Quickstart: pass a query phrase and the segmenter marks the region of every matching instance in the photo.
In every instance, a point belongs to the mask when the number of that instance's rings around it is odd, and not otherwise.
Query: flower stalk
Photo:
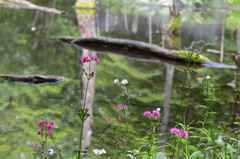
[[[96,56],[85,56],[81,58],[81,62],[84,63],[89,63],[89,67],[88,74],[83,68],[83,71],[87,79],[87,83],[85,92],[84,97],[83,105],[82,105],[77,113],[81,121],[80,131],[79,136],[79,144],[77,152],[77,159],[82,159],[84,156],[85,151],[82,151],[82,139],[83,135],[84,123],[90,115],[88,112],[89,110],[90,109],[86,108],[86,101],[89,84],[89,81],[93,78],[95,74],[94,72],[90,73],[91,67],[90,62],[92,61],[96,61],[96,62],[100,61],[98,57]]]

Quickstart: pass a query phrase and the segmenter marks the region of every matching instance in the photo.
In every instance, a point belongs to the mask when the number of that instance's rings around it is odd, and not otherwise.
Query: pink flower
[[[92,62],[95,58],[95,56],[89,55],[89,58]]]
[[[36,135],[41,135],[41,131],[37,131]]]
[[[42,125],[48,126],[48,121],[44,121],[44,124]]]
[[[98,57],[96,56],[90,56],[90,59],[97,62],[100,61]]]
[[[122,145],[119,143],[118,142],[117,147],[120,147]]]
[[[120,140],[123,142],[126,142],[126,140],[124,139]]]
[[[54,128],[55,124],[54,121],[50,121],[49,125],[53,126]]]
[[[182,130],[181,135],[183,138],[187,138],[189,135],[187,131]]]
[[[40,131],[43,131],[44,129],[45,128],[40,128]]]
[[[170,133],[176,135],[177,136],[181,136],[181,130],[176,128],[172,128],[170,131]]]
[[[159,111],[155,110],[153,110],[152,113],[152,115],[155,119],[159,117],[160,115]]]
[[[45,123],[44,119],[43,121],[42,119],[40,122],[39,120],[38,126],[44,125]]]
[[[49,131],[48,133],[49,135],[53,135],[55,134],[51,131]]]
[[[35,143],[33,144],[37,147],[40,146],[40,143]]]
[[[82,57],[81,60],[82,63],[86,63],[92,61],[96,61],[96,62],[100,61],[98,57],[96,56],[92,56],[90,55],[89,57],[85,56]]]
[[[118,108],[123,108],[123,105],[121,104],[118,105],[114,107],[116,108],[120,109]]]
[[[121,120],[121,117],[119,116],[117,116],[117,120]]]
[[[89,61],[88,57],[84,56],[81,58],[81,62],[84,63],[90,62]]]
[[[107,121],[111,121],[111,118],[108,118]]]
[[[170,130],[170,133],[176,135],[176,136],[180,136],[184,138],[187,138],[189,136],[188,132],[181,129],[173,128]]]
[[[47,126],[48,130],[52,130],[53,128],[53,126],[49,125]]]
[[[120,104],[116,106],[115,107],[115,108],[120,109],[121,108],[128,109],[128,106],[126,105]]]
[[[94,77],[94,73],[95,74],[93,71],[91,74],[90,72],[90,76]]]
[[[152,114],[151,111],[146,111],[142,114],[149,117],[153,115]]]

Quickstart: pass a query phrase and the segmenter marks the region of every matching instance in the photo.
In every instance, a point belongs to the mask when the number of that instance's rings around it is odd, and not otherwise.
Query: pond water
[[[53,1],[44,2],[32,1],[34,3],[67,11],[69,15],[60,15],[29,9],[16,9],[0,7],[0,46],[1,60],[0,74],[19,75],[53,75],[62,76],[70,80],[56,84],[47,84],[37,85],[19,82],[11,82],[0,78],[0,158],[9,159],[14,159],[30,157],[33,150],[33,143],[39,142],[39,138],[35,135],[38,129],[37,123],[43,119],[56,121],[57,126],[55,133],[56,141],[60,144],[64,151],[65,156],[73,157],[78,143],[79,120],[76,114],[82,99],[82,64],[80,60],[82,56],[82,49],[58,42],[57,38],[61,36],[72,36],[77,37],[81,36],[78,16],[82,14],[82,21],[92,13],[96,23],[89,28],[98,36],[129,39],[153,44],[168,48],[167,38],[162,35],[162,28],[168,21],[169,15],[168,8],[160,9],[146,5],[129,8],[129,5],[99,3],[97,13],[91,12],[75,12],[73,7],[75,0]],[[96,52],[101,61],[96,63],[95,92],[93,107],[93,119],[91,143],[89,149],[93,150],[98,142],[98,133],[110,134],[104,139],[107,143],[106,150],[111,151],[112,140],[110,130],[111,124],[105,120],[110,117],[114,118],[119,114],[114,107],[120,102],[117,96],[122,92],[122,88],[113,82],[115,78],[120,80],[127,79],[129,84],[124,85],[129,92],[128,99],[124,101],[129,107],[129,121],[135,129],[143,132],[135,136],[140,137],[147,130],[141,130],[148,126],[148,120],[142,115],[143,111],[161,109],[164,131],[168,132],[170,128],[175,126],[176,122],[182,122],[178,113],[182,111],[181,104],[181,90],[180,85],[191,78],[192,89],[189,96],[187,116],[187,122],[199,120],[203,118],[204,111],[197,105],[204,105],[203,87],[207,83],[202,79],[210,74],[212,83],[216,88],[214,109],[217,113],[216,118],[217,122],[225,121],[230,123],[234,122],[233,115],[234,111],[233,106],[235,96],[234,88],[227,84],[234,81],[235,75],[235,69],[202,68],[190,76],[182,69],[176,68],[168,64],[139,61],[111,54],[100,54]],[[197,49],[206,44],[201,54],[218,63],[220,59],[220,54],[209,53],[205,50],[209,49],[220,50],[223,45],[225,53],[237,53],[237,21],[233,20],[238,12],[234,11],[225,12],[217,9],[207,11],[203,10],[199,11],[183,10],[180,25],[179,36],[175,37],[174,46],[181,50],[189,48],[192,42],[203,41],[205,42],[196,47]],[[224,54],[223,63],[235,66],[234,56]],[[223,29],[225,32],[224,45],[221,44]],[[197,126],[195,121],[192,126]],[[223,21],[226,14],[226,22]]]

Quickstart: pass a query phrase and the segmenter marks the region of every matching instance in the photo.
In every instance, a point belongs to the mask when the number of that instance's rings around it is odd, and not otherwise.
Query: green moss
[[[171,22],[170,30],[179,30],[181,27],[181,17],[179,16],[180,17],[175,17],[172,23]]]
[[[203,56],[193,52],[186,51],[180,50],[181,51],[173,50],[171,51],[180,55],[182,59],[186,59],[185,60],[190,62],[193,63],[203,63],[205,61],[212,61],[207,58]]]
[[[96,14],[96,10],[94,9],[89,9],[91,10],[87,9],[82,9],[76,8],[75,11],[77,15],[82,14],[80,15],[92,16]]]
[[[92,8],[90,9],[96,8],[96,4],[95,1],[91,1],[85,2],[76,1],[75,6],[77,8],[83,8],[87,9]]]
[[[182,72],[186,72],[185,71],[186,68],[191,69],[197,72],[199,72],[205,69],[206,68],[200,65],[191,65],[189,66],[183,66],[175,67],[176,69]]]
[[[96,9],[95,11],[96,5],[95,1],[91,1],[85,2],[76,1],[75,5],[76,9],[75,10],[76,14],[81,14],[89,16],[95,15],[96,13]]]
[[[180,44],[181,42],[180,37],[175,35],[171,35],[170,38],[170,39],[172,43],[173,48],[179,49],[180,48]]]

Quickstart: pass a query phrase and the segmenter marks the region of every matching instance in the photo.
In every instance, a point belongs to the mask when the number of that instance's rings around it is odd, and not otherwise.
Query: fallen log
[[[206,51],[210,53],[220,54],[221,52],[221,51],[213,49],[207,49]],[[236,56],[240,54],[236,53],[229,53],[225,52],[222,54],[232,56]]]
[[[59,83],[64,81],[68,81],[68,79],[64,77],[52,75],[12,75],[0,74],[0,79],[2,79],[14,82],[23,82],[33,84],[52,84]]]
[[[149,44],[142,42],[132,40],[124,39],[119,39],[104,37],[94,37],[80,38],[67,36],[63,36],[58,38],[58,40],[66,44],[98,52],[115,54],[130,58],[141,61],[145,61],[165,63],[171,64],[177,67],[183,66],[196,67],[204,67],[219,68],[223,68],[236,69],[236,66],[229,65],[213,62],[207,58],[197,53],[186,51],[168,50],[155,45]]]
[[[23,8],[32,9],[48,12],[58,14],[63,14],[63,15],[67,14],[67,12],[55,9],[56,8],[52,8],[41,6],[36,5],[28,1],[24,0],[0,0],[0,4],[3,4],[3,6],[7,6],[12,8],[19,9]]]

